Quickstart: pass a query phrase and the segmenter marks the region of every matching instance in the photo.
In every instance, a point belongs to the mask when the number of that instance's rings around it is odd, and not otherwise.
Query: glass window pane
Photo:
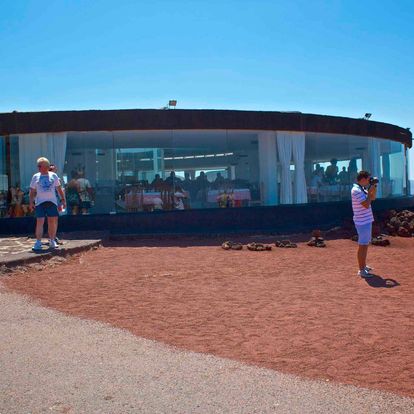
[[[368,169],[369,153],[372,139],[358,136],[333,134],[306,133],[306,150],[305,161],[306,178],[308,190],[308,202],[320,202],[337,201],[350,199],[350,192],[352,185],[356,180],[357,172],[364,168]],[[378,164],[379,166],[379,153],[377,150]]]
[[[9,150],[9,164],[6,166],[7,170],[8,179],[10,186],[7,195],[7,201],[8,207],[7,216],[16,218],[30,215],[29,206],[29,186],[32,175],[36,172],[36,157],[40,155],[34,153],[33,148],[23,153],[23,151],[20,147],[21,140],[16,134],[8,137],[6,144],[6,155]],[[24,165],[24,171],[20,168]]]
[[[177,193],[175,197],[175,208],[181,209],[196,208],[216,208],[245,207],[260,204],[258,151],[257,140],[257,133],[219,130],[173,130],[173,153],[170,157],[166,158],[165,167],[168,173],[166,184],[176,186],[183,191]]]
[[[219,206],[217,199],[220,190],[224,191],[229,185],[229,165],[226,154],[227,150],[226,131],[222,130],[174,130],[172,144],[173,148],[172,159],[166,160],[166,168],[168,172],[166,183],[174,195],[172,209],[216,208]]]
[[[168,130],[152,130],[148,131],[114,131],[115,162],[115,178],[116,182],[115,195],[115,206],[117,212],[157,211],[166,209],[168,203],[164,193],[163,183],[166,176],[166,170],[165,163],[171,158],[172,150],[172,132]]]
[[[236,206],[257,206],[262,205],[260,186],[260,171],[259,162],[258,135],[257,131],[228,131],[228,157],[230,174],[234,187],[234,196]]]
[[[306,143],[306,169],[309,201],[336,201],[350,198],[350,187],[356,180],[357,172],[363,169],[378,177],[379,181],[377,198],[384,198],[403,195],[405,186],[404,152],[403,145],[389,140],[347,135],[339,135],[308,133]]]
[[[4,136],[0,136],[0,218],[5,217],[7,213],[7,201],[8,185],[9,179],[6,166],[6,140]]]
[[[390,188],[389,193],[390,196],[400,196],[404,194],[405,172],[404,153],[404,149],[403,145],[396,142],[390,141],[388,146],[389,150],[384,156],[385,172],[389,181]]]
[[[63,180],[66,184],[66,193],[68,208],[68,214],[87,214],[110,213],[114,213],[114,159],[113,136],[111,132],[69,132],[67,136],[67,143],[66,156]]]

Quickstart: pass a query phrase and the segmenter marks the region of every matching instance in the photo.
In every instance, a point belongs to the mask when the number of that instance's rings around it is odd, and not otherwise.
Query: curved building
[[[13,216],[13,203],[23,203],[24,216],[30,178],[36,170],[36,157],[45,156],[57,165],[59,175],[66,184],[81,177],[86,178],[90,185],[89,195],[91,203],[84,212],[90,214],[111,214],[139,212],[270,206],[313,203],[338,202],[350,199],[350,188],[358,170],[365,168],[380,179],[378,197],[384,199],[408,196],[406,150],[412,143],[412,136],[409,130],[393,125],[369,120],[288,112],[237,111],[230,110],[106,110],[11,113],[0,114],[0,179],[1,217]],[[16,195],[16,186],[20,195]]]

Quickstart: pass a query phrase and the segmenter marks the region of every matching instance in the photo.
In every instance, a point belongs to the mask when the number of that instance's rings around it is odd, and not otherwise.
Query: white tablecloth
[[[144,193],[136,192],[130,192],[125,195],[125,201],[124,205],[126,209],[133,209],[140,208],[144,205],[151,206],[158,205],[162,205],[163,201],[161,192],[142,192]],[[182,192],[185,198],[189,198],[189,193],[185,191]],[[117,204],[120,205],[120,203]]]
[[[324,197],[334,197],[341,196],[351,191],[351,185],[335,184],[333,185],[323,185],[318,187],[314,186],[312,186],[308,187],[308,193],[311,195],[318,195]]]
[[[133,209],[142,207],[142,205],[151,205],[162,204],[161,193],[159,192],[146,192],[142,193],[136,192],[130,192],[125,195],[125,209]]]

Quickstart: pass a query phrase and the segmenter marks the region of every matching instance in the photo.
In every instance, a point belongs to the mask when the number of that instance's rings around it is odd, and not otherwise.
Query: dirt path
[[[212,356],[177,350],[162,344],[136,337],[125,331],[92,321],[77,319],[36,305],[17,295],[0,293],[0,373],[0,412],[9,414],[46,413],[72,414],[81,413],[118,413],[127,414],[146,413],[150,414],[165,413],[205,413],[334,414],[405,414],[414,412],[414,400],[380,392],[316,381],[305,381],[293,376],[259,368]]]
[[[108,322],[114,326],[124,328],[137,335],[189,350],[217,355],[296,375],[384,390],[414,397],[414,240],[395,238],[389,248],[371,248],[369,261],[378,276],[369,284],[356,276],[354,256],[356,245],[348,240],[330,241],[327,249],[316,249],[301,245],[296,249],[275,249],[271,252],[226,251],[199,241],[175,241],[158,243],[151,241],[104,248],[70,260],[48,271],[33,271],[4,279],[8,288],[41,300],[42,304],[72,315]],[[393,279],[387,286],[385,278]]]

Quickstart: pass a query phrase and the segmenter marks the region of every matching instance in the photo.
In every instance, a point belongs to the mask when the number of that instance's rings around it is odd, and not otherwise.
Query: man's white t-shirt
[[[39,172],[33,175],[30,185],[30,188],[36,190],[36,194],[35,205],[37,206],[44,202],[51,202],[58,206],[56,194],[56,188],[60,186],[60,181],[57,175],[52,172],[47,172],[49,173],[44,175]]]
[[[372,223],[374,220],[371,205],[366,209],[361,203],[366,200],[367,200],[368,196],[367,192],[362,187],[357,184],[354,184],[351,191],[352,202],[353,214],[354,212],[353,220],[356,225],[362,225]]]

